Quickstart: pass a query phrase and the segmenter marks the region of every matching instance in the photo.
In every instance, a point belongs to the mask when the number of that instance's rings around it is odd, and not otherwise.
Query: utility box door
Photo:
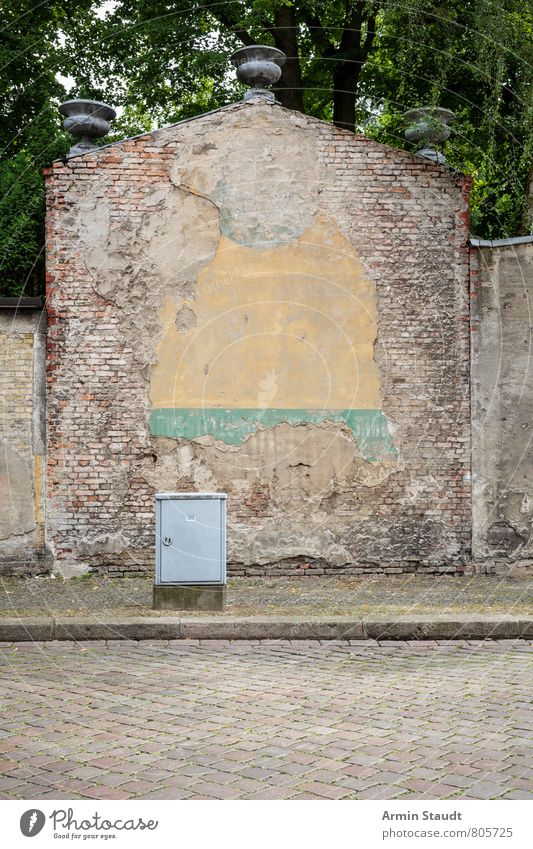
[[[225,514],[226,496],[222,494],[157,494],[156,499],[156,584],[224,584],[226,579],[225,546]]]

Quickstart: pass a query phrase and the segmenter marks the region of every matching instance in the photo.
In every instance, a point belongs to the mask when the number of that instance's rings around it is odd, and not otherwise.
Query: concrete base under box
[[[220,611],[224,609],[226,597],[226,586],[186,585],[154,585],[153,592],[153,610],[189,610],[206,611],[213,610]]]

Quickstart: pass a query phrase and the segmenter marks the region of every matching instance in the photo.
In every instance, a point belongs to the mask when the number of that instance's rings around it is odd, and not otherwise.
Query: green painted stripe
[[[210,435],[228,444],[241,445],[247,436],[255,432],[258,426],[270,428],[282,423],[296,425],[304,423],[341,422],[349,426],[353,432],[360,451],[367,460],[374,461],[394,458],[398,455],[389,433],[387,419],[383,412],[377,409],[339,410],[277,409],[178,408],[159,408],[151,410],[149,422],[151,433],[155,436],[190,439]]]

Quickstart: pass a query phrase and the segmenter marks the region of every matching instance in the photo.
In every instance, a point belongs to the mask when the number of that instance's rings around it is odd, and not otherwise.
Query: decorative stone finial
[[[446,163],[445,155],[436,150],[436,145],[441,144],[449,138],[451,132],[449,125],[453,123],[456,116],[452,111],[438,107],[421,107],[405,111],[404,117],[408,125],[404,136],[411,142],[423,141],[423,147],[417,151],[417,154],[439,164]]]
[[[103,103],[91,100],[76,99],[67,101],[60,105],[59,110],[66,117],[63,123],[64,129],[71,133],[75,138],[79,139],[75,145],[69,149],[68,158],[79,155],[96,148],[91,139],[106,136],[110,129],[109,122],[117,116],[113,108]]]
[[[252,86],[245,94],[243,99],[248,100],[259,96],[275,101],[274,92],[266,91],[265,87],[275,84],[281,77],[281,69],[286,59],[285,54],[276,48],[263,45],[254,45],[241,48],[231,55],[230,60],[235,67],[238,79],[242,82]]]

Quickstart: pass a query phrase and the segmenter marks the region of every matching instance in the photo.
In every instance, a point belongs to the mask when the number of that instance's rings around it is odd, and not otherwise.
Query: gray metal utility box
[[[202,586],[225,585],[226,578],[226,493],[158,493],[156,497],[156,586],[187,585]]]

